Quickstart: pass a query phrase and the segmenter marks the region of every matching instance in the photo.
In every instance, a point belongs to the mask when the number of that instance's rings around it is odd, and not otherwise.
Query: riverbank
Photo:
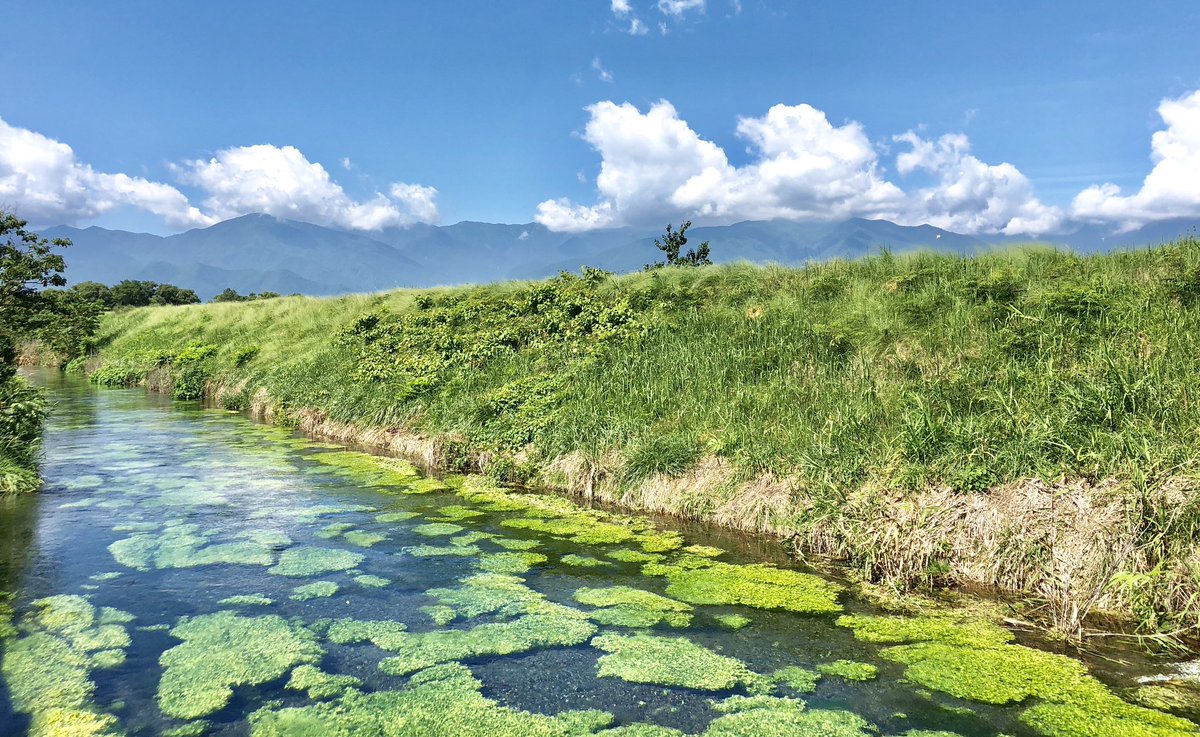
[[[250,303],[140,309],[111,313],[101,326],[98,355],[72,365],[103,385],[140,385],[255,413],[323,436],[378,445],[447,469],[476,469],[500,479],[788,538],[799,554],[839,557],[871,579],[906,586],[981,584],[1040,598],[1049,605],[1042,615],[1077,634],[1087,613],[1101,611],[1135,618],[1152,631],[1188,628],[1197,622],[1194,531],[1200,524],[1196,482],[1200,410],[1188,395],[1200,363],[1200,241],[1189,239],[1149,251],[1086,257],[1035,249],[975,257],[892,255],[792,269],[739,266],[664,270],[615,278],[595,271],[548,281],[317,299],[287,298]]]

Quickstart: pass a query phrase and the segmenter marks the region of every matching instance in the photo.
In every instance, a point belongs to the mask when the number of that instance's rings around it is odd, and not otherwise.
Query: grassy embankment
[[[12,357],[0,357],[0,494],[32,492],[41,485],[37,466],[42,424],[45,414],[45,404],[43,395],[16,375]]]
[[[1200,524],[1200,397],[1193,397],[1200,372],[1200,241],[1193,238],[1153,250],[1091,257],[1031,249],[980,256],[892,255],[792,269],[743,266],[665,270],[616,278],[601,276],[324,299],[288,298],[252,303],[140,309],[110,314],[102,326],[99,356],[88,363],[95,382],[113,385],[144,383],[187,397],[206,391],[226,407],[251,409],[325,435],[364,439],[450,467],[476,467],[502,478],[790,537],[798,551],[844,558],[871,578],[905,584],[980,583],[1039,596],[1060,626],[1074,629],[1095,608],[1124,613],[1157,630],[1194,626],[1200,618],[1200,560],[1194,543]]]

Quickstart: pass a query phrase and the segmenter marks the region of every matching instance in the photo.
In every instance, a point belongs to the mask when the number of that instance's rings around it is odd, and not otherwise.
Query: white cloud
[[[591,67],[597,74],[600,80],[606,82],[610,83],[614,81],[614,77],[610,71],[604,67],[601,61],[598,57],[594,57],[591,63]]]
[[[15,208],[19,216],[37,223],[72,223],[96,217],[122,205],[129,205],[160,216],[169,224],[181,227],[212,224],[213,220],[190,205],[182,193],[169,185],[121,173],[111,174],[95,171],[90,165],[80,162],[70,146],[30,130],[13,126],[0,119],[0,203]]]
[[[1114,222],[1124,231],[1156,219],[1200,215],[1200,89],[1176,99],[1163,99],[1157,109],[1167,128],[1154,133],[1151,139],[1152,160],[1154,165],[1138,192],[1125,196],[1117,185],[1110,183],[1089,187],[1075,197],[1071,206],[1072,215],[1077,219],[1095,222]]]
[[[596,206],[579,205],[564,199],[549,200],[538,205],[536,220],[552,230],[578,231],[615,225],[657,223],[665,218],[694,217],[717,221],[777,218],[832,220],[857,215],[894,217],[903,203],[904,193],[879,175],[874,149],[857,122],[833,127],[822,112],[806,105],[793,106],[777,105],[761,118],[741,118],[737,134],[748,142],[758,158],[741,169],[730,164],[724,151],[692,130],[669,102],[659,101],[644,114],[628,103],[620,105],[607,101],[588,107],[591,117],[582,137],[601,154],[601,171],[596,181],[601,200]]]
[[[639,19],[635,17],[631,19],[629,28],[626,31],[631,35],[645,35],[649,32],[647,26]]]
[[[629,0],[611,0],[611,9],[614,14],[620,17],[623,17],[631,13],[631,8]]]
[[[208,160],[192,160],[173,167],[181,181],[195,186],[205,193],[204,207],[221,220],[249,213],[261,213],[319,224],[362,230],[377,230],[381,228],[437,220],[436,190],[431,187],[398,183],[392,184],[388,195],[378,192],[369,200],[355,201],[335,182],[321,164],[310,162],[296,147],[262,144],[224,149]]]
[[[859,122],[832,125],[825,113],[809,105],[774,105],[764,116],[740,118],[736,134],[747,143],[753,161],[741,167],[731,165],[724,150],[694,132],[669,102],[661,101],[642,114],[634,105],[604,101],[586,108],[591,115],[582,137],[601,155],[601,169],[596,181],[599,203],[590,207],[559,198],[540,203],[535,219],[552,230],[579,231],[608,226],[655,224],[664,220],[692,218],[710,222],[733,222],[746,219],[839,220],[851,217],[882,218],[904,223],[930,223],[962,232],[1041,234],[1062,227],[1062,211],[1039,202],[1028,179],[1011,164],[988,165],[971,154],[967,136],[954,133],[929,142],[911,131],[894,139],[913,147],[897,157],[897,168],[904,177],[919,171],[932,175],[933,185],[907,192],[884,177],[877,150]]]
[[[1013,164],[988,165],[970,153],[970,142],[965,134],[946,134],[934,141],[923,139],[914,131],[894,136],[893,141],[910,144],[912,149],[897,156],[897,169],[903,177],[918,171],[928,172],[936,179],[935,185],[910,192],[908,208],[900,220],[912,223],[929,223],[949,230],[971,233],[1040,234],[1060,230],[1064,215],[1059,208],[1045,205],[1034,195],[1031,182]]]
[[[704,12],[705,8],[705,0],[658,0],[657,7],[660,12],[678,19],[682,17],[687,13],[693,11]]]

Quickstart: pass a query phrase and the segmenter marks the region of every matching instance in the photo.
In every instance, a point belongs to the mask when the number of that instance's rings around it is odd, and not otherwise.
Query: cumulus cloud
[[[74,223],[96,217],[122,205],[128,205],[159,215],[172,226],[183,227],[212,224],[213,220],[190,205],[184,194],[170,185],[120,173],[112,174],[95,171],[91,166],[78,160],[72,148],[68,145],[33,131],[11,125],[0,118],[0,203],[15,207],[19,216],[37,223]]]
[[[202,204],[207,211],[221,220],[249,213],[264,213],[278,217],[360,230],[376,230],[387,227],[437,220],[436,189],[401,183],[393,184],[387,195],[377,192],[372,198],[360,201],[351,198],[320,163],[310,162],[296,147],[261,144],[223,149],[209,160],[191,160],[172,167],[181,181],[199,188],[207,195]]]
[[[930,224],[950,230],[970,233],[1041,234],[1061,229],[1064,216],[1060,208],[1045,205],[1034,195],[1032,183],[1012,163],[986,164],[970,153],[970,143],[965,133],[947,134],[933,141],[924,139],[912,131],[894,137],[895,141],[909,144],[912,149],[898,155],[896,161],[898,171],[903,177],[922,170],[936,179],[935,185],[916,190],[909,195],[910,203],[902,220]]]
[[[719,220],[782,218],[831,220],[854,215],[894,216],[903,201],[903,193],[880,176],[874,150],[857,122],[834,127],[822,112],[807,105],[776,105],[762,118],[742,118],[738,125],[738,135],[747,141],[758,159],[744,167],[733,167],[721,147],[697,135],[669,102],[659,101],[643,114],[634,105],[603,102],[588,107],[591,117],[582,137],[601,154],[601,170],[596,183],[602,201],[594,206],[579,205],[563,199],[549,200],[538,205],[536,220],[552,230],[578,231],[613,225],[656,223],[665,217],[696,217]]]
[[[632,105],[603,101],[587,108],[590,118],[582,137],[600,154],[601,168],[596,184],[600,202],[590,206],[556,198],[539,203],[535,219],[552,230],[577,231],[620,225],[648,225],[689,217],[710,222],[733,222],[746,219],[839,220],[851,217],[883,218],[904,223],[928,222],[966,232],[1044,233],[1061,227],[1062,211],[1039,202],[1030,183],[1012,164],[988,165],[972,155],[966,135],[952,134],[929,142],[910,132],[895,138],[912,146],[897,158],[897,168],[904,177],[919,171],[931,175],[935,184],[908,193],[885,177],[878,151],[859,122],[831,123],[825,113],[809,105],[775,105],[760,117],[743,117],[737,123],[737,135],[746,142],[752,160],[742,167],[732,165],[723,149],[698,135],[667,101],[659,101],[644,113]]]
[[[1151,139],[1151,157],[1154,165],[1137,193],[1125,195],[1117,185],[1110,183],[1089,187],[1075,197],[1071,206],[1072,215],[1077,219],[1095,222],[1114,222],[1123,230],[1133,229],[1146,222],[1162,218],[1200,215],[1200,94],[1199,89],[1176,99],[1163,99],[1157,110],[1167,128],[1154,133]]]

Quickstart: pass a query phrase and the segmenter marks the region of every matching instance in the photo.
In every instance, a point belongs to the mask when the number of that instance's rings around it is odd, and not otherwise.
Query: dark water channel
[[[506,609],[454,615],[429,590],[453,590],[480,573],[514,577],[514,598],[537,598],[520,616],[547,610],[552,630],[591,621],[597,635],[628,635],[640,629],[662,638],[680,638],[762,675],[845,660],[875,666],[867,681],[826,674],[812,688],[794,689],[782,682],[756,692],[804,703],[808,712],[849,712],[861,718],[826,727],[772,720],[780,735],[951,734],[974,737],[1043,735],[1020,718],[1026,704],[992,705],[964,699],[907,680],[905,665],[879,655],[886,645],[862,641],[832,613],[815,614],[734,604],[679,605],[689,617],[632,628],[612,619],[587,620],[594,608],[577,600],[577,591],[622,586],[664,595],[668,580],[642,571],[648,559],[674,560],[686,554],[676,548],[648,554],[634,543],[586,542],[532,527],[505,526],[505,520],[539,518],[527,510],[465,498],[453,488],[432,491],[431,479],[414,480],[415,494],[364,478],[360,466],[331,457],[342,451],[286,430],[254,423],[239,415],[175,402],[137,390],[96,390],[76,380],[41,374],[35,380],[50,387],[54,408],[45,441],[44,493],[0,503],[0,591],[10,594],[15,630],[1,643],[5,682],[0,688],[0,734],[251,734],[250,714],[266,706],[276,710],[338,700],[345,682],[320,694],[287,687],[295,665],[316,666],[324,676],[352,676],[354,693],[374,694],[411,688],[412,673],[386,673],[378,664],[398,652],[383,639],[335,637],[331,621],[402,622],[409,634],[463,629],[514,619]],[[748,682],[708,689],[597,675],[602,652],[587,633],[575,645],[517,643],[508,654],[466,652],[437,662],[462,664],[479,684],[473,697],[488,706],[462,711],[435,700],[404,702],[395,708],[425,714],[423,726],[365,715],[344,734],[473,734],[475,715],[496,714],[496,734],[556,734],[510,714],[597,710],[611,715],[572,733],[589,734],[624,725],[658,725],[688,734],[705,734],[723,714],[713,703],[749,691]],[[689,525],[683,544],[720,546],[724,563],[759,563],[765,551],[762,543]],[[179,624],[209,622],[220,611],[250,621],[240,641],[225,642],[208,631],[189,641]],[[1135,685],[1133,676],[1153,672],[1155,666],[1131,651],[1125,664],[1092,669],[1117,694]],[[325,734],[326,728],[285,721],[267,723],[262,734]],[[712,734],[766,734],[748,718],[727,720]],[[841,594],[837,600],[847,613],[872,613],[869,606]],[[233,693],[214,697],[204,689],[228,676]],[[168,683],[163,674],[185,656],[180,678]],[[673,734],[640,726],[624,734]],[[243,650],[262,647],[258,660],[248,662]],[[504,650],[483,636],[482,649]],[[186,640],[195,652],[174,650]]]

